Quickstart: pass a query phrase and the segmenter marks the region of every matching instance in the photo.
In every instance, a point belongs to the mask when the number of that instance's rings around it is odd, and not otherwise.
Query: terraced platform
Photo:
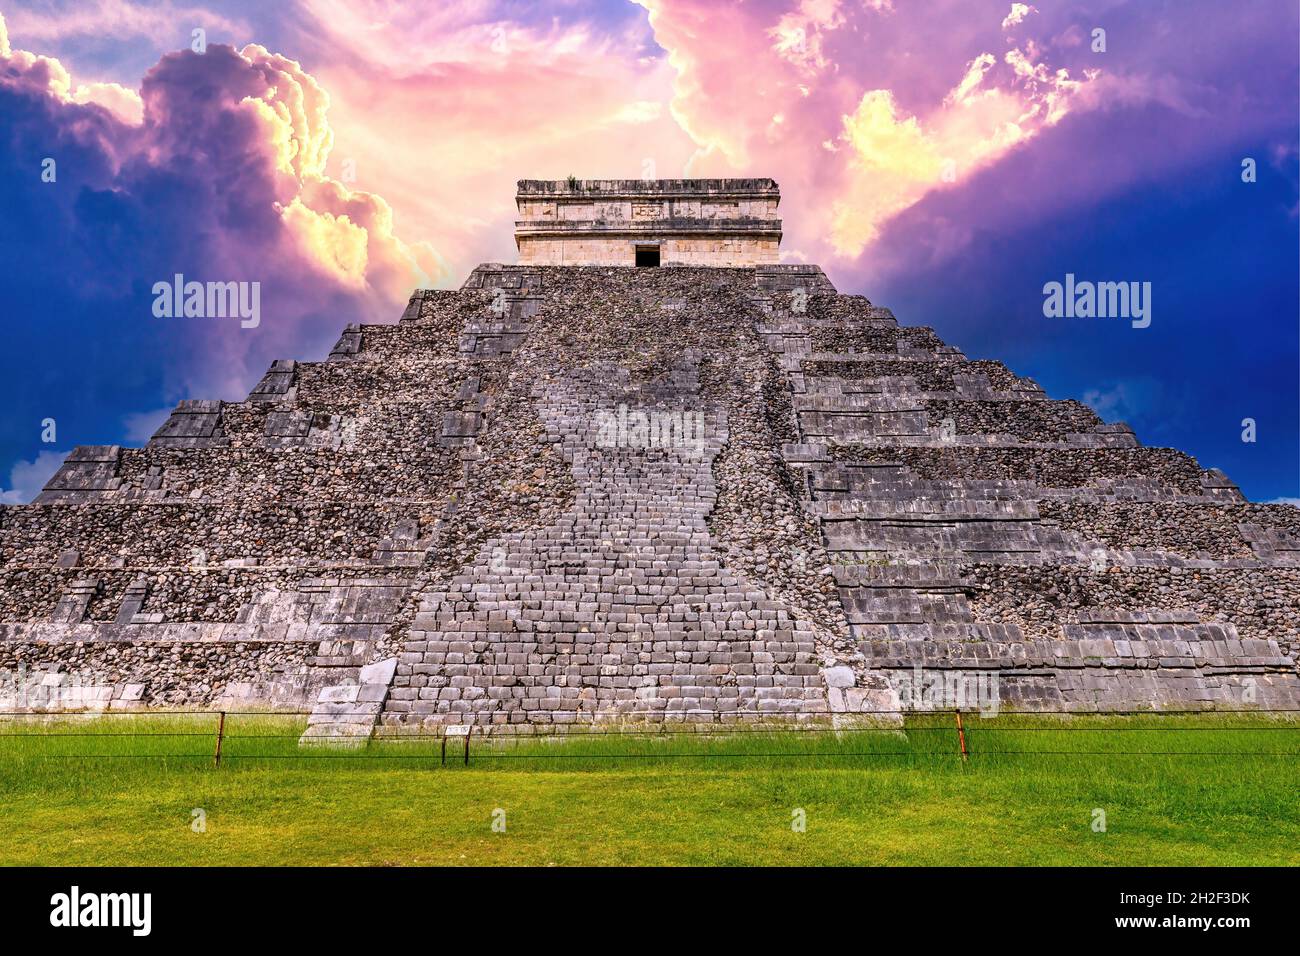
[[[0,707],[311,706],[313,738],[362,738],[379,729],[473,723],[541,728],[587,720],[708,722],[772,715],[794,720],[911,708],[918,665],[927,672],[995,674],[1003,708],[1096,710],[1126,707],[1300,707],[1300,509],[1247,502],[1227,477],[1174,450],[1143,447],[1127,426],[1103,423],[1083,404],[1054,400],[998,362],[970,360],[925,328],[900,326],[888,310],[836,290],[817,267],[554,267],[481,265],[458,291],[417,291],[396,325],[349,325],[325,362],[277,361],[244,402],[183,402],[145,448],[78,447],[32,505],[0,508],[0,668],[27,674],[27,685],[0,688]]]

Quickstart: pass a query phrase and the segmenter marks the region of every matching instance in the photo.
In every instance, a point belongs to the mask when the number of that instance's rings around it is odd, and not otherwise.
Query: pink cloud
[[[696,146],[669,110],[673,70],[662,56],[643,57],[650,30],[612,31],[581,21],[548,19],[537,24],[514,20],[485,3],[456,4],[417,13],[400,4],[377,2],[345,5],[328,0],[310,0],[314,40],[330,52],[316,73],[332,93],[331,113],[337,133],[333,172],[349,161],[359,183],[389,199],[396,211],[396,228],[404,234],[436,238],[458,277],[483,260],[513,261],[514,187],[519,178],[682,176]]]
[[[1020,4],[1004,16],[990,11],[970,42],[959,42],[980,19],[977,13],[946,19],[938,26],[909,21],[909,33],[900,35],[897,12],[823,0],[795,4],[758,3],[727,7],[719,24],[714,5],[693,0],[643,0],[659,43],[667,48],[678,75],[671,110],[700,147],[691,169],[702,174],[774,174],[799,205],[785,216],[802,255],[822,259],[855,259],[873,244],[884,224],[928,195],[996,162],[1076,109],[1099,101],[1082,95],[1100,74],[1094,71],[1075,76],[1049,64],[1046,53],[1030,42],[997,55],[1005,42],[1000,25],[1021,26],[1034,11]],[[873,61],[897,54],[896,41],[926,52],[928,90],[875,68]],[[946,30],[947,40],[938,43],[937,31]]]
[[[59,142],[73,143],[88,156],[63,162],[57,186],[43,194],[60,207],[75,248],[96,258],[96,267],[83,270],[104,297],[132,296],[179,271],[195,281],[260,281],[264,319],[254,336],[236,323],[161,321],[142,311],[154,342],[170,351],[174,393],[241,397],[275,354],[299,354],[304,338],[335,335],[344,321],[393,319],[413,288],[449,281],[445,264],[429,243],[405,242],[394,232],[392,210],[384,199],[326,176],[334,139],[327,92],[297,62],[252,44],[239,51],[214,43],[202,55],[189,50],[164,56],[142,81],[135,121],[93,92],[80,95],[60,61],[13,49],[0,17],[0,88],[33,104],[32,128],[18,130],[44,149],[60,154]]]
[[[90,35],[122,39],[139,36],[165,43],[188,34],[193,27],[224,30],[228,33],[246,33],[249,27],[242,20],[230,18],[200,6],[175,5],[168,0],[147,4],[133,3],[128,0],[77,0],[54,10],[15,9],[7,18],[10,30],[28,41],[52,41],[69,37]]]
[[[227,79],[244,92],[191,119],[172,109],[164,122],[147,122],[148,102],[137,105],[149,156],[159,164],[181,160],[195,136],[216,137],[220,123],[246,124],[259,164],[227,163],[215,174],[248,187],[231,193],[242,204],[256,189],[308,266],[345,291],[376,288],[391,299],[418,272],[447,284],[483,259],[512,259],[513,183],[519,177],[773,175],[783,184],[787,257],[865,270],[895,258],[878,243],[885,227],[939,194],[963,190],[1017,150],[1038,149],[1052,129],[1080,113],[1160,106],[1188,116],[1203,114],[1207,92],[1159,47],[1136,62],[1090,54],[1087,33],[1102,14],[1117,29],[1119,17],[1140,17],[1122,5],[1080,3],[1059,9],[995,0],[907,5],[855,0],[752,0],[728,5],[706,0],[638,0],[646,20],[594,23],[572,6],[540,17],[490,0],[413,5],[392,0],[302,0],[302,47],[315,65],[310,74],[294,61],[252,44],[238,53],[242,65]],[[65,101],[100,104],[129,122],[133,90],[67,87]],[[1101,188],[1116,189],[1152,173],[1116,157],[1090,176]],[[929,247],[952,256],[976,233],[969,222],[952,222]],[[1200,61],[1233,56],[1252,27],[1233,22]],[[1068,200],[1049,192],[1032,200],[1044,214]],[[169,71],[156,71],[144,94],[164,95]],[[101,0],[96,16],[126,0]],[[254,92],[239,85],[253,78],[266,89]]]

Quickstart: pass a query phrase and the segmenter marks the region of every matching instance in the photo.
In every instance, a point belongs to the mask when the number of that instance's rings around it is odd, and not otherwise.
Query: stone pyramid
[[[361,740],[376,730],[468,723],[542,728],[587,721],[703,721],[887,713],[919,707],[918,675],[992,674],[1003,709],[1300,708],[1300,509],[1247,502],[1227,477],[1174,450],[1143,447],[1126,425],[1107,425],[1081,403],[1055,400],[996,361],[974,360],[860,296],[839,294],[819,268],[764,262],[774,228],[771,180],[520,183],[521,230],[541,264],[479,265],[458,291],[417,290],[396,325],[348,325],[325,362],[276,361],[244,402],[183,401],[145,448],[77,447],[32,505],[0,508],[0,668],[23,678],[0,688],[0,708],[283,707],[310,710],[312,738]],[[565,206],[582,202],[598,220],[564,218]],[[537,196],[554,199],[552,231]],[[651,246],[659,268],[637,268]],[[769,209],[746,208],[756,191]]]

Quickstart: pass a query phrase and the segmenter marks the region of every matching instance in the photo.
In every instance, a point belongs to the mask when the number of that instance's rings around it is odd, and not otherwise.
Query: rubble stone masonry
[[[182,402],[146,447],[79,446],[32,505],[0,508],[0,709],[280,706],[313,710],[308,739],[341,741],[447,723],[543,729],[589,721],[838,720],[914,707],[917,673],[992,675],[1003,709],[1300,708],[1300,510],[1247,502],[1227,477],[1174,450],[1144,447],[1126,425],[1104,423],[1080,403],[1054,400],[998,362],[975,360],[859,296],[839,294],[818,267],[745,263],[661,267],[481,264],[458,291],[416,291],[396,325],[348,325],[325,362],[276,361],[244,402]],[[671,181],[657,190],[608,181],[579,191],[637,221],[658,222],[652,206],[732,217],[772,220],[776,184],[721,188]],[[561,217],[568,185],[522,183],[519,202],[530,218]]]

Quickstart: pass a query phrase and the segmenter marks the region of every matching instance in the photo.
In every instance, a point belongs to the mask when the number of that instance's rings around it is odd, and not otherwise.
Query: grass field
[[[458,741],[445,768],[436,741],[373,744],[361,753],[297,748],[301,719],[228,716],[221,767],[212,766],[214,717],[140,716],[0,721],[0,864],[227,865],[440,864],[876,864],[1252,865],[1300,863],[1300,724],[1259,715],[1122,718],[1019,716],[967,720],[970,760],[961,762],[951,718],[935,715],[908,720],[906,732],[690,734],[655,738],[603,735],[496,745],[474,740],[469,767],[460,762]]]

